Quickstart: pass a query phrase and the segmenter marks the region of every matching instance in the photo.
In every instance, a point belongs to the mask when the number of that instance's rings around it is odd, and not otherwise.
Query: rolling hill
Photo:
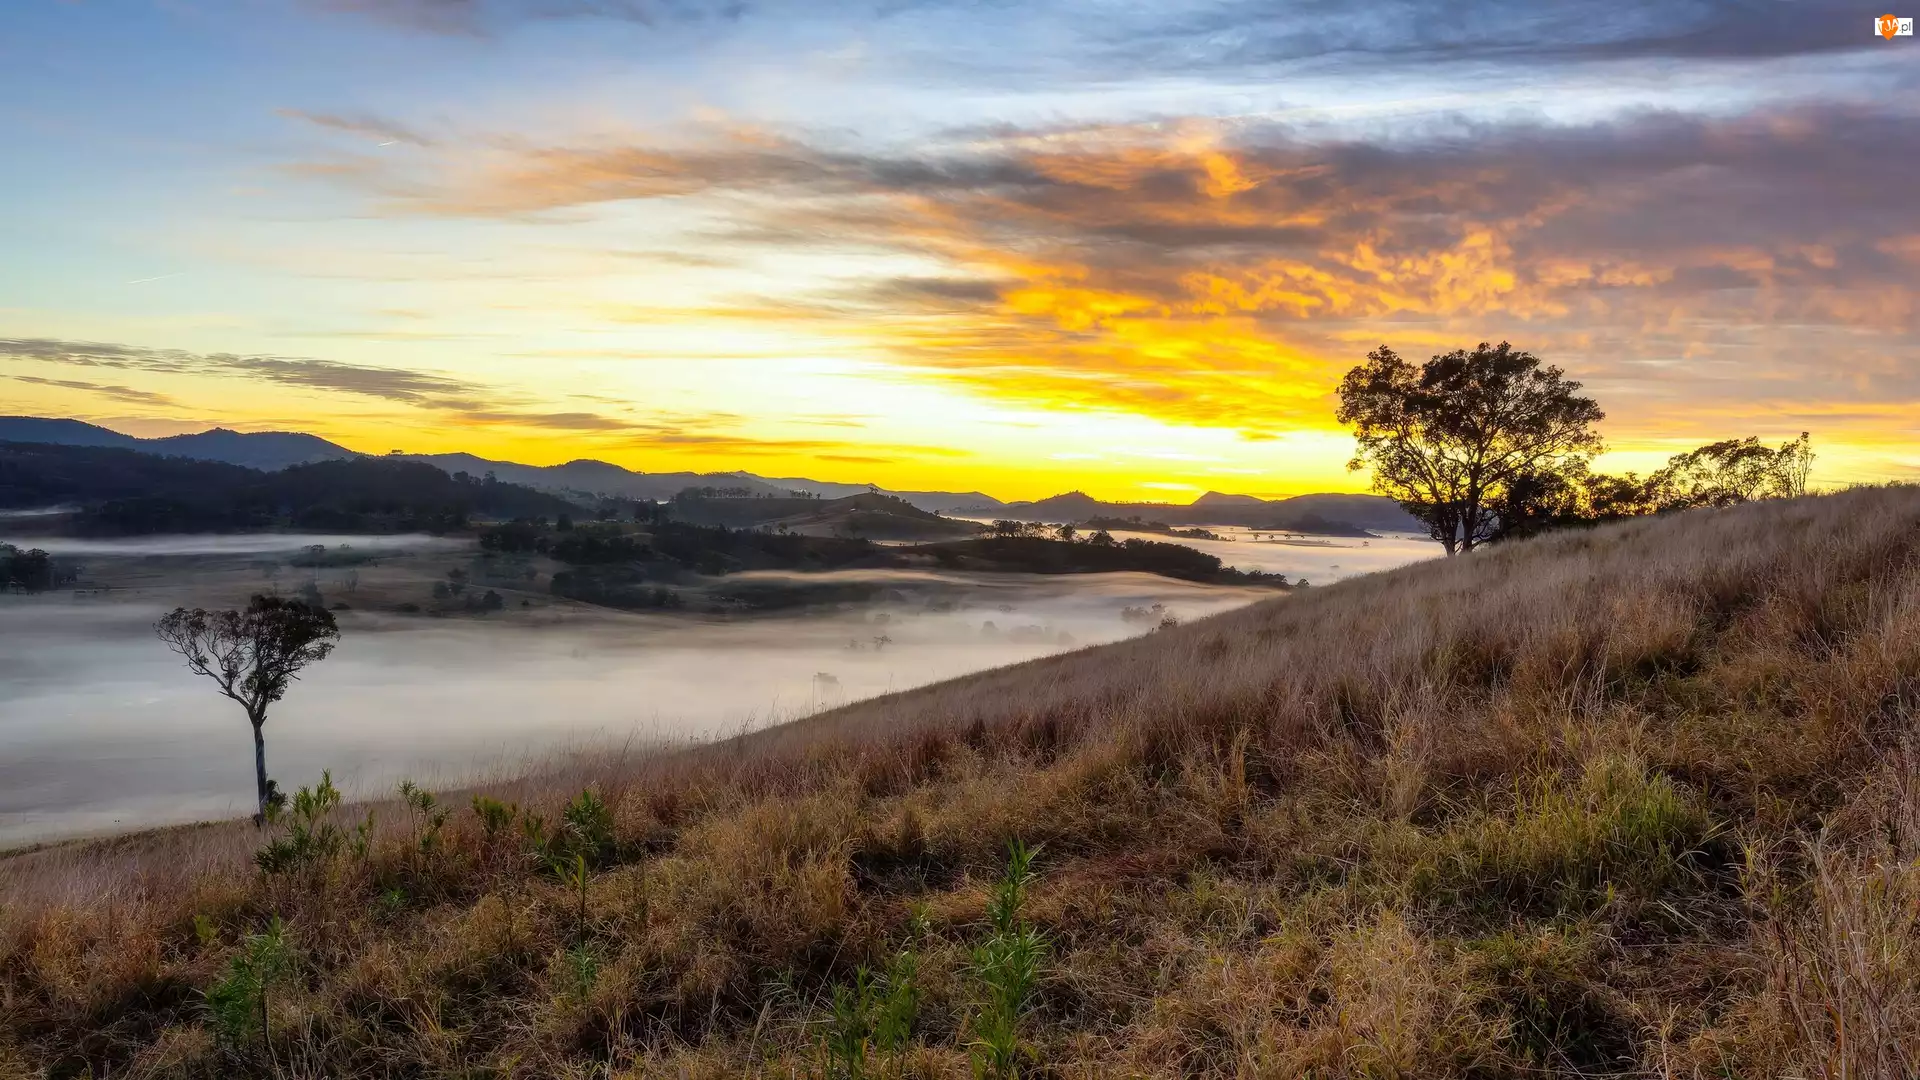
[[[170,532],[228,532],[288,526],[356,532],[456,528],[470,515],[493,517],[556,517],[577,507],[551,494],[516,485],[455,477],[422,463],[356,456],[270,470],[120,448],[71,445],[0,443],[0,510],[72,505],[73,514],[46,521],[84,533],[131,535]]]
[[[1424,528],[1390,500],[1375,495],[1313,494],[1269,501],[1250,496],[1207,493],[1188,506],[1153,503],[1105,503],[1077,491],[1037,501],[1006,503],[980,492],[900,491],[873,489],[931,513],[1035,521],[1082,521],[1092,517],[1140,517],[1173,525],[1222,524],[1353,536],[1357,530],[1424,532]],[[391,454],[382,456],[427,463],[451,475],[459,472],[550,492],[588,506],[604,498],[665,501],[690,488],[734,489],[756,498],[785,498],[796,492],[835,500],[869,492],[869,485],[817,481],[804,478],[768,478],[749,473],[641,472],[598,460],[582,459],[551,466],[533,466],[459,453],[442,454]],[[234,464],[270,471],[294,465],[361,456],[344,447],[313,435],[285,432],[244,433],[218,428],[195,434],[145,440],[72,419],[0,416],[0,441],[118,448]]]
[[[305,1076],[576,1075],[750,1077],[844,1075],[963,1077],[976,1073],[982,1031],[1000,1031],[1028,1076],[1204,1077],[1908,1076],[1920,1038],[1920,906],[1920,489],[1887,487],[1563,532],[1292,594],[1187,625],[868,701],[700,749],[568,760],[522,782],[488,785],[485,816],[454,795],[430,845],[398,802],[375,806],[365,848],[322,845],[270,874],[252,864],[264,838],[241,822],[0,857],[0,1058],[24,1075],[265,1076],[294,1061]],[[263,999],[243,980],[264,955],[275,980]]]
[[[832,499],[868,492],[870,485],[824,482],[801,478],[769,479],[744,472],[697,473],[689,472],[647,473],[596,460],[580,459],[553,466],[535,466],[489,459],[466,453],[442,454],[388,454],[380,456],[427,463],[451,475],[462,471],[479,479],[491,474],[499,481],[536,488],[589,504],[604,498],[664,501],[689,488],[741,489],[759,497],[785,497],[797,491]],[[0,441],[117,448],[233,464],[270,471],[294,465],[362,456],[356,452],[313,435],[287,432],[245,433],[219,428],[200,433],[148,439],[138,438],[78,420],[14,416],[0,418]],[[962,505],[999,506],[999,501],[978,492],[888,492],[925,511],[940,512]]]
[[[316,436],[290,432],[244,433],[218,427],[201,433],[147,439],[139,438],[75,420],[31,417],[0,417],[0,441],[57,445],[119,448],[160,455],[213,461],[270,471],[302,464],[356,457],[354,452]]]
[[[1235,525],[1253,528],[1353,536],[1368,531],[1425,533],[1425,527],[1391,500],[1378,495],[1322,493],[1266,501],[1253,496],[1207,492],[1190,504],[1105,502],[1076,491],[1035,501],[955,508],[954,513],[975,517],[991,517],[1030,522],[1082,522],[1094,518],[1132,518],[1172,525]]]
[[[981,527],[971,522],[960,521],[920,509],[904,498],[863,492],[845,497],[816,502],[799,513],[776,519],[772,522],[776,527],[805,535],[858,537],[878,541],[927,541],[953,539],[978,535]]]

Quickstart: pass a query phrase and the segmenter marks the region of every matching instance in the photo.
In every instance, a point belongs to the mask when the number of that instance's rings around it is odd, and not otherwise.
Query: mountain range
[[[1082,521],[1095,517],[1138,518],[1170,524],[1213,524],[1326,532],[1343,525],[1373,531],[1425,531],[1390,499],[1374,495],[1326,493],[1266,501],[1253,496],[1208,492],[1189,504],[1103,502],[1076,491],[1041,500],[1007,503],[980,492],[900,491],[877,489],[927,512],[1031,521]],[[390,454],[381,457],[428,463],[450,474],[463,472],[575,498],[604,497],[665,500],[689,488],[733,489],[752,496],[780,496],[799,491],[831,500],[873,491],[868,485],[821,481],[797,477],[769,478],[750,473],[640,472],[598,460],[582,459],[548,467],[488,459],[465,453],[444,454]],[[296,465],[367,456],[314,435],[296,432],[240,432],[217,427],[204,432],[156,438],[140,438],[74,419],[0,416],[0,441],[112,448],[227,463],[271,472]]]

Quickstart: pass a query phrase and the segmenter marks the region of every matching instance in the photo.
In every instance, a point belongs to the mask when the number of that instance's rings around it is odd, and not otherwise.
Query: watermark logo
[[[1875,32],[1881,36],[1890,40],[1897,36],[1912,36],[1914,31],[1914,20],[1910,18],[1902,18],[1889,14],[1877,17],[1875,21]]]

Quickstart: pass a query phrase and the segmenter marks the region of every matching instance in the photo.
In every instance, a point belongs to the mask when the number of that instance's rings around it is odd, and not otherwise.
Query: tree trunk
[[[252,721],[254,739],[257,791],[257,818],[260,823],[265,823],[269,793],[268,778],[265,763],[263,728],[264,716]]]

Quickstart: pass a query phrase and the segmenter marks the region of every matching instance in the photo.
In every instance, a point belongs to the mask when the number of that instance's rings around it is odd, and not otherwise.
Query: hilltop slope
[[[579,763],[493,790],[553,822],[584,784],[607,804],[576,803],[562,847],[588,874],[572,884],[542,866],[515,825],[492,836],[462,807],[424,851],[403,808],[381,807],[373,846],[265,878],[244,863],[259,838],[231,824],[0,859],[0,1061],[76,1075],[197,1076],[335,1076],[588,1075],[697,1077],[850,1075],[968,1077],[969,1045],[995,1033],[982,972],[1006,972],[1022,924],[1043,934],[1035,987],[1012,1022],[1031,1076],[1911,1076],[1920,1033],[1920,490],[1897,487],[1649,520],[1538,539],[1310,590],[1170,630],[878,699],[714,746],[646,759]],[[285,919],[285,974],[267,999],[271,1035],[211,1019],[201,992],[224,985],[274,914]],[[1041,846],[1022,904],[988,908],[1007,840]]]
[[[854,536],[880,541],[929,541],[974,536],[982,530],[976,523],[943,517],[921,509],[901,497],[863,492],[845,497],[816,502],[800,513],[777,519],[773,524],[807,535],[833,535]]]

